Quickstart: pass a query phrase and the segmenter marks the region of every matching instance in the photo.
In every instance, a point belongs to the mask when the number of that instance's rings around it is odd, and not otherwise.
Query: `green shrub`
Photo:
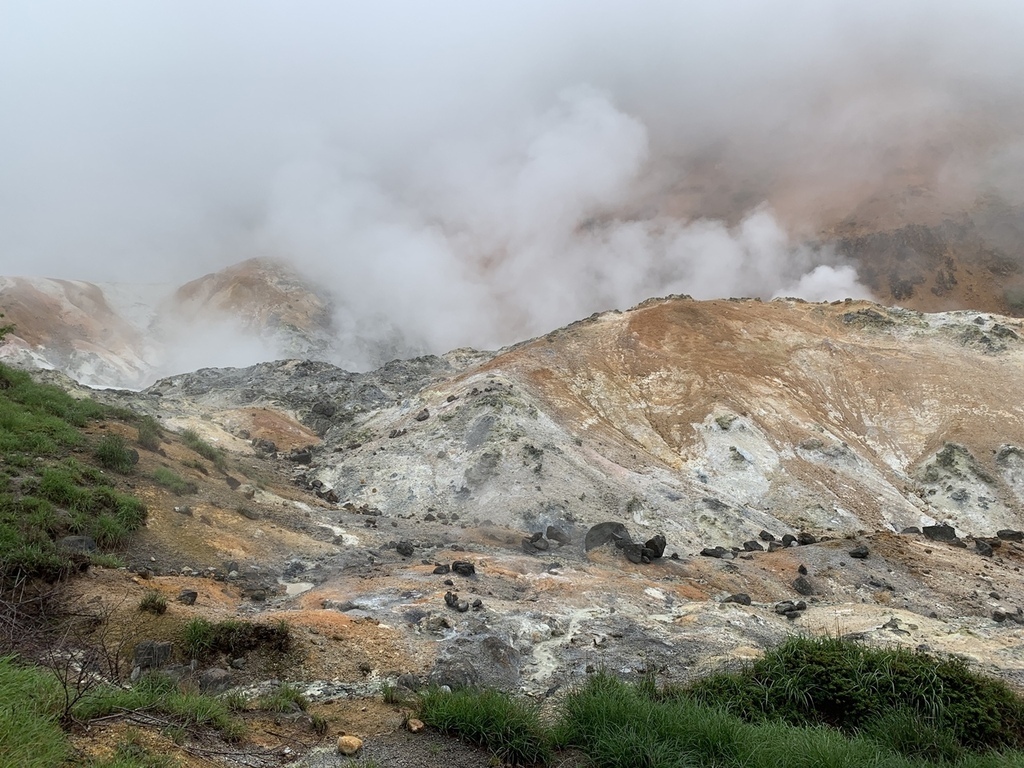
[[[139,419],[137,427],[138,433],[137,441],[140,446],[148,450],[155,451],[159,449],[163,435],[163,431],[158,421],[150,416],[144,416]]]
[[[167,598],[162,594],[154,590],[149,590],[140,601],[139,610],[157,615],[161,615],[165,613],[167,609]]]
[[[97,461],[105,468],[124,474],[132,473],[135,464],[138,460],[138,455],[128,447],[127,443],[121,435],[115,434],[108,434],[103,436],[97,445],[94,454]]]
[[[190,448],[204,458],[210,461],[219,469],[223,471],[226,466],[226,460],[223,451],[215,447],[201,438],[197,432],[191,429],[185,429],[181,434],[183,442]]]
[[[290,628],[284,621],[271,624],[258,623],[241,620],[228,620],[212,623],[205,619],[198,617],[188,622],[183,629],[181,642],[186,654],[192,658],[203,659],[215,653],[223,653],[234,657],[250,651],[261,649],[281,653],[287,652],[290,648]]]
[[[306,711],[310,701],[295,687],[286,683],[280,685],[275,691],[258,699],[256,705],[259,710],[280,713],[285,713],[299,711]]]
[[[153,472],[152,476],[155,482],[162,486],[167,488],[177,495],[184,495],[197,492],[198,486],[193,482],[187,481],[179,475],[168,468],[160,466],[156,468]]]
[[[437,689],[429,689],[420,695],[420,713],[424,723],[476,746],[483,747],[492,752],[499,760],[517,765],[547,765],[552,756],[550,739],[540,720],[537,708],[500,691],[465,689],[448,692]]]
[[[708,706],[719,707],[748,720],[780,720],[793,725],[827,725],[851,734],[877,727],[880,720],[902,709],[912,714],[924,724],[951,733],[958,747],[975,750],[1024,747],[1024,700],[999,681],[973,673],[961,659],[939,659],[923,653],[899,649],[873,649],[840,638],[793,638],[773,649],[741,672],[714,674],[673,695],[685,695]]]
[[[12,657],[0,657],[0,765],[22,768],[47,768],[62,765],[70,750],[66,738],[59,725],[58,718],[61,708],[61,694],[56,677],[47,671],[36,667],[19,666]]]

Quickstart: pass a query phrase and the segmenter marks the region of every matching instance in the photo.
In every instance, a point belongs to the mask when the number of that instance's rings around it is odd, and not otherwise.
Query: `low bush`
[[[161,615],[165,613],[167,609],[167,600],[165,596],[159,592],[152,590],[146,593],[140,602],[139,607],[139,611],[147,612],[156,615]]]
[[[256,700],[256,707],[260,710],[279,713],[286,713],[300,711],[306,711],[309,705],[308,699],[294,686],[285,683],[280,685],[275,691]]]
[[[60,727],[58,719],[61,698],[56,677],[49,672],[37,667],[19,666],[12,657],[0,657],[0,763],[5,766],[24,768],[49,768],[63,764],[70,751],[66,738]]]
[[[536,707],[501,691],[466,689],[448,692],[430,688],[420,695],[420,711],[423,721],[447,734],[456,736],[474,745],[488,749],[500,760],[515,765],[545,765],[551,761],[552,753],[549,735],[543,727]],[[644,765],[641,761],[630,765]]]
[[[138,460],[138,454],[128,447],[126,440],[119,434],[108,434],[103,436],[97,445],[94,454],[97,461],[104,467],[122,474],[130,474]]]
[[[197,616],[186,624],[182,632],[181,643],[187,656],[198,659],[204,659],[216,653],[223,653],[233,657],[259,649],[282,653],[287,652],[290,648],[290,629],[287,623],[264,624],[239,620],[228,620],[214,623]]]
[[[151,451],[155,451],[159,449],[163,435],[162,428],[157,420],[149,416],[143,416],[138,421],[137,429],[138,433],[137,441],[140,446]]]
[[[186,429],[181,434],[181,438],[186,445],[198,454],[210,461],[219,469],[223,471],[226,466],[226,459],[223,451],[215,447],[201,438],[197,432],[191,429]]]
[[[714,674],[670,695],[684,695],[706,705],[723,709],[751,721],[781,720],[792,725],[828,725],[849,734],[886,729],[879,725],[896,713],[951,736],[960,748],[975,750],[1024,747],[1024,700],[1000,681],[973,673],[960,658],[940,658],[899,648],[876,649],[838,638],[810,638],[792,637],[740,672]]]
[[[183,495],[196,493],[198,489],[197,484],[186,480],[176,473],[168,468],[164,467],[157,467],[153,472],[152,477],[155,482],[171,491],[176,495]]]

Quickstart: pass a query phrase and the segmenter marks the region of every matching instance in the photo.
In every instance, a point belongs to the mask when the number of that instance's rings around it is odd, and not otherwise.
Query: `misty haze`
[[[362,371],[394,357],[463,347],[494,348],[528,338],[595,312],[626,308],[652,296],[870,298],[929,310],[965,306],[963,274],[949,275],[943,259],[999,261],[996,278],[972,277],[984,308],[1013,312],[1023,291],[1020,249],[1005,242],[1021,228],[1020,39],[1024,18],[1001,3],[679,3],[528,3],[500,10],[474,3],[303,4],[223,3],[205,7],[112,2],[96,7],[7,5],[0,31],[0,157],[0,274],[130,286],[104,292],[111,313],[151,342],[133,348],[122,382],[137,386],[158,373],[308,354]],[[324,304],[315,315],[268,327],[228,298],[186,311],[168,302],[181,284],[254,258],[283,265]],[[910,226],[936,233],[929,252],[897,233],[894,244],[869,238]],[[8,297],[7,315],[24,328],[17,303]]]

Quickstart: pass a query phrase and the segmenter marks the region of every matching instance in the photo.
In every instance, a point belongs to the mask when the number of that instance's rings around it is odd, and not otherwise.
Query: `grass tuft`
[[[196,431],[191,429],[185,429],[181,434],[181,438],[186,445],[201,456],[212,462],[219,470],[224,471],[226,468],[226,461],[224,452],[202,439]]]
[[[122,474],[130,474],[138,460],[138,454],[128,447],[126,440],[120,435],[114,434],[108,434],[103,436],[97,445],[94,454],[97,461],[104,467]]]
[[[168,468],[164,467],[157,467],[152,474],[153,480],[163,487],[167,488],[176,495],[184,495],[196,493],[198,489],[197,484],[186,480],[179,475]]]

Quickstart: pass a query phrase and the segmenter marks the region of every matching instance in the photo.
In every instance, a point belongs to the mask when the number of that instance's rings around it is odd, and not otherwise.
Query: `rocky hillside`
[[[710,663],[749,655],[800,627],[957,652],[1023,682],[1018,645],[1024,489],[1024,421],[1014,393],[1024,354],[1021,321],[974,311],[928,315],[861,302],[717,301],[652,300],[629,312],[602,314],[494,355],[465,352],[393,363],[368,374],[352,374],[322,363],[289,361],[238,369],[210,369],[162,380],[142,393],[105,393],[231,451],[238,463],[276,460],[315,501],[296,505],[249,484],[250,516],[229,514],[237,533],[211,536],[209,503],[197,498],[189,516],[156,506],[144,541],[157,552],[156,583],[201,583],[202,573],[234,559],[243,589],[238,610],[281,616],[310,631],[309,688],[315,697],[366,692],[405,673],[444,682],[481,681],[545,693],[598,666],[684,678]],[[336,650],[326,626],[361,657],[370,670],[348,676],[323,669]]]

